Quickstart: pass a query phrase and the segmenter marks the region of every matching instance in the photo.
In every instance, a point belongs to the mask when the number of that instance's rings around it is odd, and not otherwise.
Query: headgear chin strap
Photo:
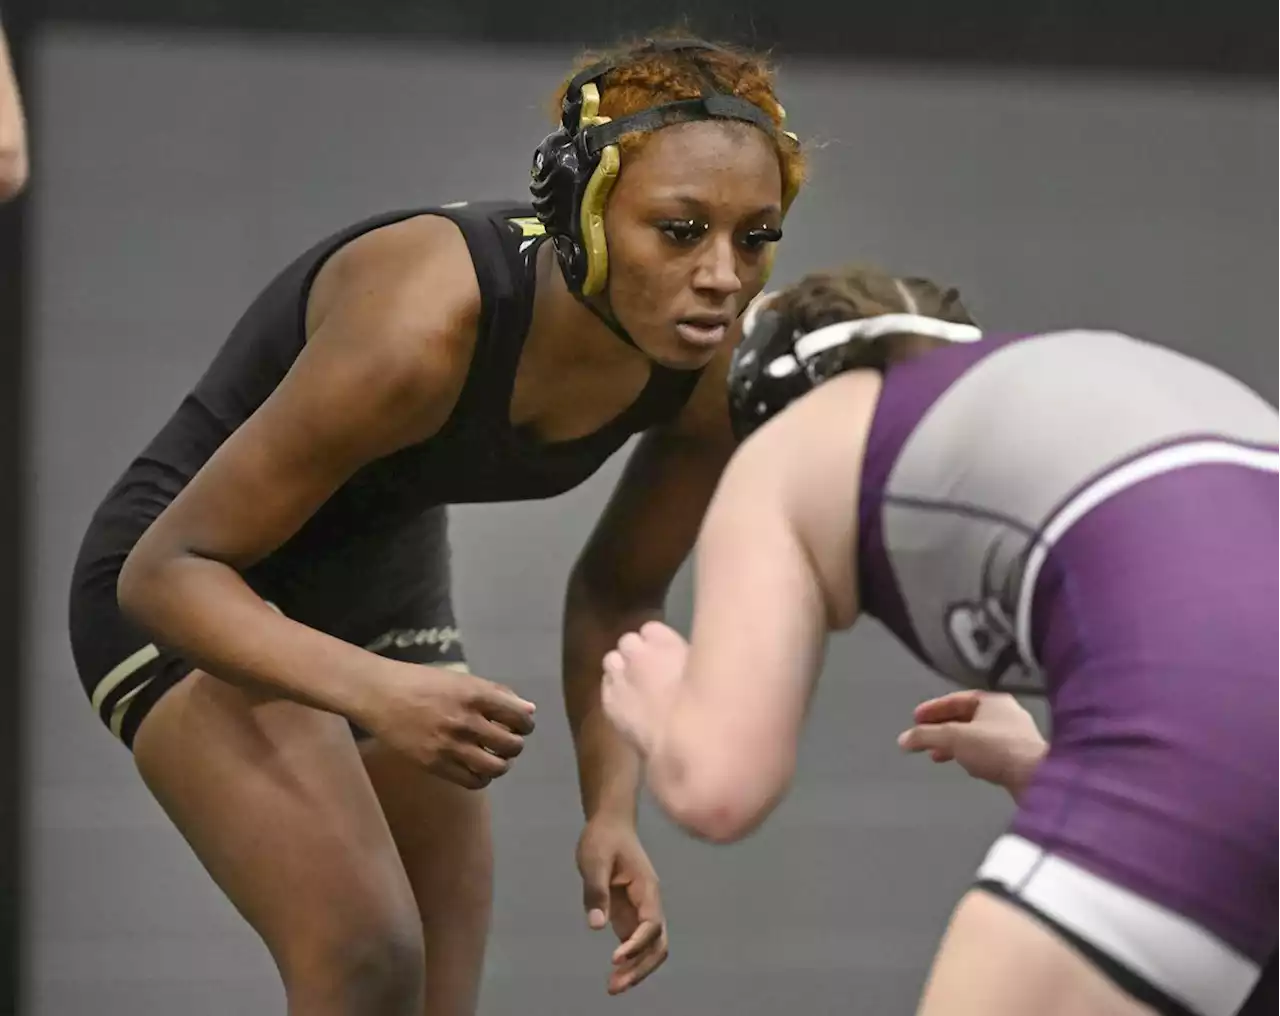
[[[534,153],[530,186],[534,211],[550,236],[567,288],[624,340],[635,344],[611,313],[588,298],[604,293],[608,277],[608,257],[603,210],[621,167],[620,139],[626,134],[639,131],[653,131],[682,122],[714,119],[747,122],[759,128],[780,144],[797,144],[794,134],[778,130],[769,115],[748,100],[718,92],[710,74],[703,71],[703,89],[701,97],[667,103],[615,120],[600,115],[600,80],[611,71],[649,53],[692,50],[725,52],[719,47],[696,40],[653,40],[617,61],[603,61],[586,68],[570,79],[562,105],[561,126],[544,139]],[[790,187],[781,202],[784,214],[796,195]]]
[[[730,409],[734,430],[740,440],[822,382],[846,370],[839,358],[822,355],[853,343],[867,342],[889,335],[919,335],[956,343],[978,342],[984,333],[974,326],[911,313],[892,313],[837,322],[808,332],[797,330],[773,308],[777,294],[761,294],[750,304],[744,316],[743,337],[732,358],[728,378]]]

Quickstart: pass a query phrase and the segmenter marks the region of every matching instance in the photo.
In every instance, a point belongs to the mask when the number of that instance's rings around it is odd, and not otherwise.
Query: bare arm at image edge
[[[0,23],[0,202],[7,201],[18,195],[26,184],[28,173],[28,162],[26,128],[21,98],[9,51],[7,40],[2,23]]]

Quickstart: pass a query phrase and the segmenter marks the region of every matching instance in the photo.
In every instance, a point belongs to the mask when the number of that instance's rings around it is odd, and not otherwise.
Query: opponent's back
[[[1277,411],[1244,384],[1207,365],[1154,344],[1113,332],[1079,330],[984,341],[932,351],[888,371],[868,442],[860,498],[859,562],[862,609],[879,618],[918,654],[945,675],[968,684],[988,687],[1020,668],[1031,678],[1023,687],[1040,687],[1033,614],[1071,594],[1071,568],[1054,547],[1074,524],[1117,493],[1159,475],[1194,464],[1235,463],[1275,468]],[[1181,553],[1180,537],[1171,534],[1170,555]]]

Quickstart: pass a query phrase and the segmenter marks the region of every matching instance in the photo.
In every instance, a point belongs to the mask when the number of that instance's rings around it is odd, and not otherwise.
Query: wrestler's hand
[[[598,930],[611,923],[620,944],[612,954],[613,969],[608,982],[608,994],[617,995],[628,990],[655,971],[668,957],[668,940],[656,873],[639,841],[634,824],[628,820],[603,815],[588,822],[578,842],[576,860],[583,882],[583,901],[590,928]]]
[[[369,700],[352,719],[389,747],[421,763],[427,770],[466,789],[480,789],[508,771],[512,760],[523,751],[524,737],[534,730],[534,706],[506,687],[470,674],[437,667],[383,660],[390,668],[382,673],[386,679],[372,686]]]
[[[960,691],[920,703],[914,710],[915,725],[899,735],[898,745],[908,752],[928,752],[935,763],[955,761],[972,776],[1005,788],[1016,798],[1022,792],[1047,750],[1047,744],[1030,714],[1009,694],[978,691]]]
[[[603,662],[604,673],[601,691],[602,704],[611,722],[643,757],[648,757],[679,690],[688,653],[688,644],[681,635],[665,624],[654,621],[646,623],[638,632],[630,632],[620,639],[616,649],[605,655]]]

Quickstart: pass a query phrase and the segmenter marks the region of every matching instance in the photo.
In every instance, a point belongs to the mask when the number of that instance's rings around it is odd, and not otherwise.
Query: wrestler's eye
[[[758,227],[747,231],[742,242],[744,247],[752,251],[760,251],[766,244],[779,242],[782,238],[783,234],[781,229],[774,227]]]
[[[691,220],[667,220],[658,224],[658,229],[673,242],[679,245],[686,245],[694,243],[701,239],[709,227],[708,224],[689,219]]]

